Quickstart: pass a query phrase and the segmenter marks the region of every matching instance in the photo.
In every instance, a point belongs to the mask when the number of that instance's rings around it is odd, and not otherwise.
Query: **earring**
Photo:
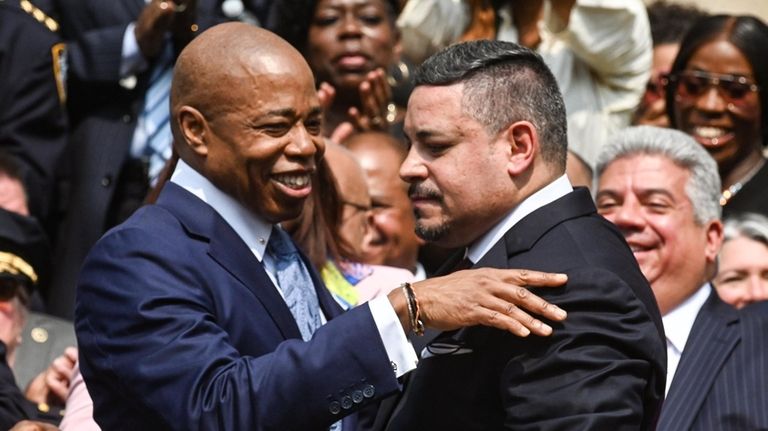
[[[410,71],[408,65],[402,61],[398,61],[398,63],[389,67],[389,72],[387,76],[387,81],[391,87],[396,87],[408,81],[410,77]]]

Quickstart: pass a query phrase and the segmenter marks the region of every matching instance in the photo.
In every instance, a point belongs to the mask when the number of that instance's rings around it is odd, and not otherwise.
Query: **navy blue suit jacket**
[[[94,401],[94,417],[104,430],[320,430],[356,410],[399,388],[367,304],[339,316],[340,310],[313,271],[316,290],[325,315],[331,320],[317,331],[309,342],[304,342],[286,304],[249,248],[211,207],[173,183],[166,184],[157,205],[146,206],[99,241],[86,260],[78,286],[76,310],[76,329],[80,350],[81,370]],[[355,429],[353,423],[345,423],[345,430]]]
[[[552,336],[520,338],[496,329],[478,326],[440,334],[427,348],[435,355],[424,358],[408,379],[405,392],[388,426],[391,431],[418,430],[612,430],[652,430],[660,410],[665,388],[666,354],[661,319],[654,297],[629,248],[615,227],[597,214],[588,190],[578,189],[521,219],[474,267],[519,268],[566,273],[569,278],[566,287],[535,289],[535,293],[566,310],[569,316],[561,323],[550,322],[553,332]]]
[[[658,430],[665,431],[704,430],[768,430],[768,313],[755,306],[742,310],[737,310],[722,301],[714,291],[698,313],[685,347],[663,408]]]

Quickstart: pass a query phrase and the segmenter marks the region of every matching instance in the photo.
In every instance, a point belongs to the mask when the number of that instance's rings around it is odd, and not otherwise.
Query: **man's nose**
[[[406,158],[401,164],[399,172],[400,177],[405,181],[409,183],[413,183],[428,177],[428,171],[422,161],[418,154],[413,147],[411,147]]]
[[[645,220],[641,208],[639,204],[631,200],[625,200],[614,212],[612,219],[613,223],[622,229],[635,230],[642,229],[645,224]]]
[[[322,138],[313,135],[302,125],[296,127],[291,137],[291,141],[286,150],[286,152],[289,156],[307,158],[313,157],[317,153],[323,151]]]

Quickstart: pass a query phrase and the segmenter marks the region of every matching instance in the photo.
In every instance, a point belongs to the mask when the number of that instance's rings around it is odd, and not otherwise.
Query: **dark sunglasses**
[[[651,103],[659,99],[664,98],[666,88],[669,82],[669,74],[662,74],[650,79],[646,84],[644,98],[646,103]]]
[[[706,93],[711,86],[715,86],[720,94],[728,103],[736,105],[743,104],[747,95],[753,92],[759,91],[759,87],[754,83],[743,76],[724,74],[717,74],[700,71],[684,71],[669,77],[670,81],[676,84],[676,94],[685,99],[692,99],[697,98]]]

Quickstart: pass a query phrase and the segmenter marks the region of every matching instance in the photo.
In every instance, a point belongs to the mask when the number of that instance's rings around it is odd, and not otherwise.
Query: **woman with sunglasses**
[[[672,126],[689,134],[708,150],[717,162],[723,186],[721,201],[725,214],[750,211],[768,215],[768,201],[765,197],[765,191],[768,187],[768,166],[762,151],[768,142],[768,57],[765,50],[768,45],[768,26],[757,18],[750,16],[717,15],[700,19],[685,36],[670,73],[666,96],[667,110]]]
[[[632,125],[652,125],[662,127],[669,127],[669,119],[666,113],[665,91],[668,80],[668,74],[678,53],[682,39],[693,24],[708,13],[691,5],[672,3],[662,0],[658,0],[647,6],[648,17],[650,25],[653,44],[651,74],[640,102],[632,117]]]

